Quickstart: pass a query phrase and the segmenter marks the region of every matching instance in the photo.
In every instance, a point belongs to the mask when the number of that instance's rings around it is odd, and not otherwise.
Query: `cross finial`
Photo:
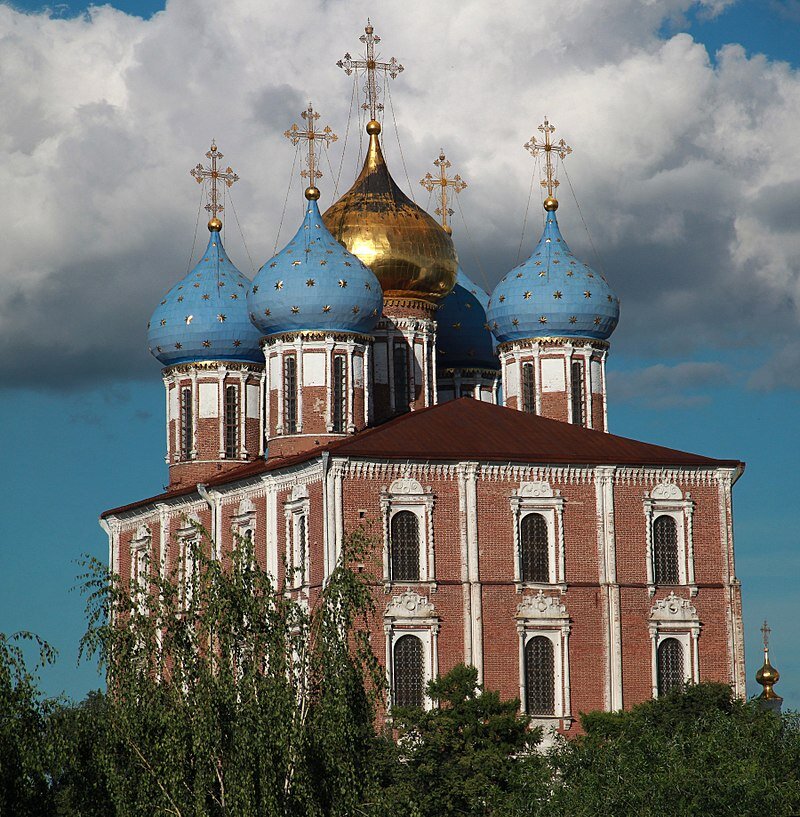
[[[315,123],[320,117],[319,113],[314,111],[310,101],[307,109],[301,113],[302,118],[306,120],[306,130],[301,130],[297,124],[293,124],[289,130],[285,131],[285,136],[295,145],[302,139],[306,139],[308,144],[306,162],[308,166],[301,171],[301,176],[310,180],[305,192],[306,198],[310,200],[319,198],[319,191],[314,182],[324,174],[317,168],[317,156],[315,143],[320,142],[326,147],[339,138],[327,124],[323,129],[319,130],[315,127]]]
[[[345,54],[343,59],[337,62],[337,66],[343,69],[348,76],[354,71],[365,70],[366,74],[366,82],[364,88],[367,99],[362,105],[362,110],[369,110],[371,122],[376,122],[378,112],[383,111],[384,107],[378,100],[380,89],[376,80],[376,71],[383,70],[393,79],[404,70],[404,66],[398,63],[394,56],[387,62],[383,62],[376,59],[375,46],[382,39],[374,33],[374,29],[369,19],[360,40],[365,46],[365,52],[364,59],[353,59],[349,52]]]
[[[432,163],[439,169],[438,177],[433,175],[429,172],[420,180],[420,184],[430,192],[439,186],[440,205],[436,208],[435,213],[440,216],[443,229],[450,235],[452,230],[449,224],[449,217],[455,213],[448,205],[449,200],[448,187],[457,194],[467,187],[467,183],[457,174],[452,177],[448,177],[446,172],[452,165],[446,157],[442,147],[438,159]]]
[[[769,628],[767,620],[764,620],[761,629],[762,637],[764,648],[765,654],[768,654],[769,646],[769,637],[771,633],[771,629]]]
[[[204,208],[212,215],[208,223],[209,230],[220,231],[222,223],[218,216],[225,208],[219,202],[218,182],[224,182],[229,189],[240,178],[229,165],[224,171],[218,169],[218,160],[225,156],[217,149],[216,142],[212,139],[210,150],[204,155],[211,160],[211,167],[204,168],[200,162],[189,172],[200,185],[206,179],[210,179],[209,201]]]
[[[555,169],[552,154],[555,153],[562,161],[572,152],[572,148],[566,144],[563,138],[557,142],[551,141],[551,136],[556,130],[545,116],[544,122],[537,129],[544,135],[544,139],[537,139],[535,133],[524,146],[535,158],[541,152],[545,153],[545,179],[541,181],[541,186],[547,189],[548,195],[544,205],[548,211],[557,209],[558,203],[554,194],[560,183],[555,176]]]

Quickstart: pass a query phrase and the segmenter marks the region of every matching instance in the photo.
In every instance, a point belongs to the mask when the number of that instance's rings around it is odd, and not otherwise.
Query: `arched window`
[[[180,424],[181,422],[180,434],[181,448],[180,453],[181,459],[186,460],[190,459],[193,446],[193,421],[192,388],[182,388],[180,402]]]
[[[549,550],[548,533],[546,519],[539,513],[528,513],[520,520],[520,576],[522,581],[545,583],[550,582]]]
[[[532,414],[536,414],[535,387],[535,382],[534,367],[533,363],[524,363],[522,367],[522,408],[523,412]]]
[[[225,457],[228,459],[235,459],[238,454],[239,420],[239,391],[236,385],[226,386],[225,393],[224,418],[225,446]]]
[[[527,714],[535,716],[550,716],[555,714],[554,651],[553,643],[546,636],[534,636],[525,644],[525,674],[526,708]]]
[[[422,641],[414,635],[404,635],[395,642],[393,653],[393,705],[399,707],[411,707],[422,708],[424,700],[424,670],[423,647]]]
[[[341,355],[336,355],[333,360],[333,385],[332,394],[333,402],[332,421],[333,431],[336,433],[344,433],[346,425],[346,379],[345,358]]]
[[[404,345],[395,344],[393,352],[394,403],[396,413],[405,412],[409,410],[409,391],[408,372],[407,351]]]
[[[284,434],[295,434],[297,431],[297,362],[295,356],[287,356],[284,360],[284,409],[285,413],[284,424]]]
[[[674,517],[666,515],[660,515],[653,522],[653,565],[654,580],[656,584],[678,584],[680,580],[679,568],[677,527]]]
[[[411,511],[400,511],[392,516],[390,527],[390,580],[395,581],[417,581],[420,577],[420,552],[419,521],[417,516]]]
[[[572,413],[572,420],[573,424],[584,425],[584,370],[582,361],[573,361],[571,365],[571,391]]]
[[[684,653],[682,644],[676,638],[665,638],[659,645],[657,649],[657,687],[659,696],[664,695],[670,691],[683,685],[685,681],[684,668]]]

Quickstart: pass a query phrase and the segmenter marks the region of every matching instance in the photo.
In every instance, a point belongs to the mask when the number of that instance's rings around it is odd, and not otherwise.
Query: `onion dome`
[[[764,663],[757,672],[755,678],[758,684],[762,686],[763,690],[759,696],[759,701],[773,702],[779,706],[783,699],[774,690],[774,686],[780,679],[780,674],[778,670],[771,665],[769,654],[769,636],[771,631],[765,620],[761,629],[763,637],[764,649]]]
[[[613,333],[619,319],[619,301],[603,276],[575,257],[561,235],[556,216],[557,201],[549,196],[545,201],[546,221],[543,233],[531,257],[509,272],[496,287],[491,296],[487,314],[491,331],[500,342],[551,336],[606,340]]]
[[[168,366],[181,363],[204,360],[234,360],[254,362],[263,362],[258,333],[249,320],[246,298],[250,281],[232,263],[225,252],[220,235],[221,221],[214,216],[209,223],[210,236],[208,245],[201,259],[188,275],[168,292],[154,312],[148,325],[148,341],[151,353],[163,364]]]
[[[286,247],[260,268],[247,295],[247,303],[251,320],[264,336],[302,330],[370,334],[382,312],[382,294],[380,284],[371,270],[338,243],[325,226],[317,205],[319,192],[315,186],[305,190],[308,201],[302,225]]]
[[[432,217],[408,198],[393,180],[386,165],[379,142],[380,124],[374,119],[367,124],[370,141],[364,167],[351,189],[327,210],[323,217],[326,225],[336,239],[371,268],[380,282],[384,295],[396,298],[409,298],[437,302],[454,287],[457,273],[457,258],[452,239]]]
[[[499,361],[493,350],[492,335],[487,329],[486,308],[490,297],[468,277],[459,266],[456,284],[453,289],[442,301],[436,314],[437,328],[436,336],[437,360],[439,368],[482,369],[499,369]]]

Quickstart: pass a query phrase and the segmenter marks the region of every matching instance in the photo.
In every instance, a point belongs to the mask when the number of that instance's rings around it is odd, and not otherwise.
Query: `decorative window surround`
[[[239,539],[243,539],[249,536],[254,546],[256,531],[256,507],[252,500],[248,497],[244,497],[240,502],[236,514],[231,515],[231,529],[233,537],[233,546],[236,547]]]
[[[183,526],[174,531],[178,546],[177,561],[176,567],[184,601],[187,605],[191,601],[193,590],[193,581],[197,567],[196,562],[191,553],[191,548],[200,542],[200,535],[198,528],[202,523],[198,516],[193,513],[183,518]]]
[[[385,646],[387,680],[389,691],[394,689],[393,672],[394,645],[402,636],[411,634],[419,638],[423,644],[423,654],[425,662],[425,683],[438,675],[438,646],[439,618],[432,603],[430,603],[427,596],[422,596],[411,589],[393,597],[387,605],[384,615]],[[426,695],[424,708],[429,709],[434,705]]]
[[[423,488],[418,481],[410,478],[400,478],[391,483],[388,489],[382,487],[380,500],[383,520],[384,543],[383,550],[383,572],[384,590],[388,593],[393,585],[407,586],[422,583],[428,583],[432,592],[436,591],[433,520],[434,496],[430,487]],[[420,580],[412,582],[400,581],[393,582],[390,573],[390,545],[392,517],[400,511],[410,511],[418,517],[420,536]]]
[[[150,529],[146,524],[142,524],[137,529],[135,534],[130,543],[131,566],[130,570],[132,586],[140,597],[146,595],[149,591],[150,568],[152,556],[152,534]]]
[[[308,532],[309,502],[307,485],[294,485],[290,497],[284,504],[284,509],[286,528],[285,534],[286,548],[286,562],[289,575],[287,576],[286,585],[294,589],[308,588],[310,572],[310,566]]]
[[[657,651],[662,641],[667,638],[674,638],[682,645],[684,652],[684,673],[686,682],[699,683],[699,655],[698,642],[701,626],[696,609],[689,599],[683,599],[671,592],[665,599],[656,600],[650,612],[649,623],[649,631],[651,642],[652,693],[654,698],[658,697]]]
[[[517,592],[521,592],[524,588],[541,589],[559,589],[566,592],[563,519],[563,509],[565,501],[558,490],[553,490],[549,483],[543,482],[522,482],[519,488],[514,491],[510,499],[513,522],[514,550],[514,579]],[[520,524],[523,517],[531,513],[537,513],[544,517],[548,531],[550,581],[546,583],[523,582],[521,576],[521,567]]]
[[[670,516],[675,520],[678,538],[678,553],[679,585],[688,586],[692,597],[698,593],[695,581],[693,537],[693,515],[695,504],[688,492],[684,496],[677,485],[669,483],[661,483],[653,488],[649,493],[645,491],[643,503],[646,526],[646,561],[648,589],[650,596],[654,596],[656,591],[655,581],[653,527],[656,518],[663,515]]]
[[[568,729],[572,726],[570,685],[569,646],[570,622],[566,607],[558,596],[547,596],[540,590],[536,595],[525,595],[517,606],[516,621],[519,638],[519,683],[521,710],[526,710],[525,647],[529,640],[536,636],[544,636],[552,642],[554,651],[554,714],[550,717],[538,716],[532,720],[533,725],[553,726],[555,721],[562,720],[564,729]]]

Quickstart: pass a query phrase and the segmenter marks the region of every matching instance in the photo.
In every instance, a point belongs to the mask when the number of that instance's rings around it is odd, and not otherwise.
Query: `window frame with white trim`
[[[384,586],[387,591],[393,586],[415,586],[421,584],[429,584],[435,590],[435,564],[433,522],[434,496],[431,487],[423,487],[417,480],[409,478],[395,479],[389,487],[382,489],[380,499],[383,522],[384,543],[383,552],[383,578]],[[394,576],[393,565],[393,520],[403,512],[409,512],[415,516],[417,521],[419,570],[417,579],[399,579]]]
[[[566,590],[563,512],[565,501],[558,490],[554,490],[548,482],[522,482],[519,488],[513,491],[510,500],[513,523],[514,569],[514,580],[517,592],[527,589],[555,589]],[[534,581],[524,579],[523,558],[523,522],[531,513],[543,517],[547,531],[548,581]]]
[[[297,485],[292,488],[291,496],[284,502],[287,576],[286,586],[293,590],[308,590],[310,583],[310,554],[308,528],[310,505],[307,485]]]
[[[691,596],[696,595],[693,536],[693,520],[695,503],[688,492],[684,495],[678,486],[670,483],[661,483],[644,495],[643,506],[646,525],[646,562],[647,582],[649,594],[653,597],[658,587],[689,587]],[[658,581],[657,557],[656,527],[660,517],[672,518],[675,524],[678,577],[678,583]]]
[[[673,591],[668,596],[655,602],[650,612],[649,623],[649,632],[651,643],[651,677],[653,698],[658,698],[661,681],[659,674],[659,650],[667,639],[673,639],[681,645],[682,650],[684,683],[699,683],[700,678],[699,667],[699,647],[698,642],[702,625],[698,617],[697,611],[689,599],[678,597]]]

